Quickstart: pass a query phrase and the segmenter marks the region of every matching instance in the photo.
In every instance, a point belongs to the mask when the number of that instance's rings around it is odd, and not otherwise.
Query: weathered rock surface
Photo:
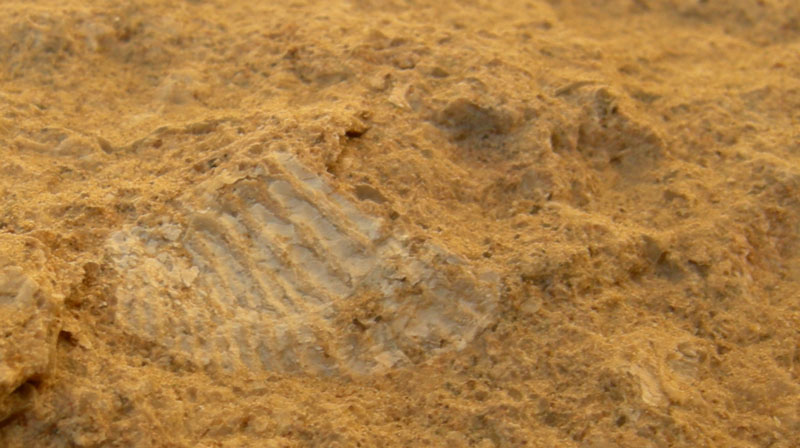
[[[126,1],[3,1],[0,17],[0,447],[373,447],[800,447],[800,146],[797,135],[800,106],[800,3],[791,1],[599,0],[536,0]]]

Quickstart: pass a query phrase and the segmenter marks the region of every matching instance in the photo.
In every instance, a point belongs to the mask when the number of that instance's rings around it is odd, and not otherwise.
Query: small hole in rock
[[[354,192],[359,200],[369,200],[380,204],[386,202],[387,198],[378,190],[366,184],[362,184],[355,187]]]
[[[352,321],[353,324],[361,331],[365,331],[367,330],[367,326],[361,322],[358,318],[354,318]]]
[[[41,380],[36,377],[30,377],[24,382],[15,388],[11,395],[16,395],[21,396],[25,398],[30,396],[41,384]]]
[[[76,345],[76,341],[74,336],[71,332],[63,330],[59,332],[58,341],[60,343],[65,343],[73,346]]]

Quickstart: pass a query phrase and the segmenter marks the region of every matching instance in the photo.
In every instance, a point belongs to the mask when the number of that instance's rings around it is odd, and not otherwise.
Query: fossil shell
[[[111,257],[124,279],[116,294],[116,321],[124,331],[155,348],[151,356],[185,361],[211,372],[262,371],[303,372],[317,374],[367,373],[421,361],[444,351],[463,348],[488,323],[497,299],[498,280],[491,272],[478,274],[467,262],[432,244],[411,244],[405,236],[387,233],[381,219],[366,214],[288,153],[271,153],[257,166],[244,173],[223,172],[183,195],[177,207],[181,218],[150,227],[132,226],[115,233],[107,242]]]

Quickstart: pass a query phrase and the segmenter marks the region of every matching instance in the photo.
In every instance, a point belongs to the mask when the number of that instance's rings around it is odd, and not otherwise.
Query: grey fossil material
[[[368,215],[307,168],[295,156],[280,152],[267,155],[258,165],[244,173],[223,171],[182,196],[176,210],[182,219],[147,227],[134,225],[114,233],[106,244],[123,281],[116,293],[116,320],[125,331],[154,347],[151,356],[200,367],[209,372],[274,371],[326,374],[366,373],[422,361],[445,351],[462,349],[490,321],[497,301],[498,279],[492,272],[478,272],[464,260],[432,244],[416,245],[412,250],[406,237],[388,233],[381,219]]]

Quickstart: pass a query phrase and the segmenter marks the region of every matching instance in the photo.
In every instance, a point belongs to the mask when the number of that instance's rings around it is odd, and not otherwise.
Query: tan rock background
[[[800,4],[786,0],[437,1],[385,0],[263,2],[213,1],[4,1],[0,35],[0,447],[333,446],[795,447],[800,442]],[[192,275],[184,274],[172,290],[149,277],[137,285],[113,248],[114,234],[146,228],[166,243],[151,250],[192,262],[177,237],[192,226],[192,213],[225,200],[203,197],[204,188],[235,176],[251,179],[274,154],[293,155],[310,174],[294,178],[321,185],[381,226],[382,236],[401,242],[392,256],[373,248],[380,265],[427,272],[422,289],[359,290],[338,300],[327,339],[385,348],[381,368],[313,370],[301,362],[294,368],[229,369],[178,355],[166,342],[122,321],[125,291],[143,291],[135,303],[205,303]],[[438,311],[452,318],[464,303],[485,297],[487,305],[475,320],[454,318],[438,348],[418,332],[379,333]],[[177,328],[189,319],[163,309],[157,316]],[[391,319],[377,319],[376,305],[398,302]],[[432,292],[443,283],[463,296],[443,299]],[[322,211],[326,194],[313,193],[308,201]]]

